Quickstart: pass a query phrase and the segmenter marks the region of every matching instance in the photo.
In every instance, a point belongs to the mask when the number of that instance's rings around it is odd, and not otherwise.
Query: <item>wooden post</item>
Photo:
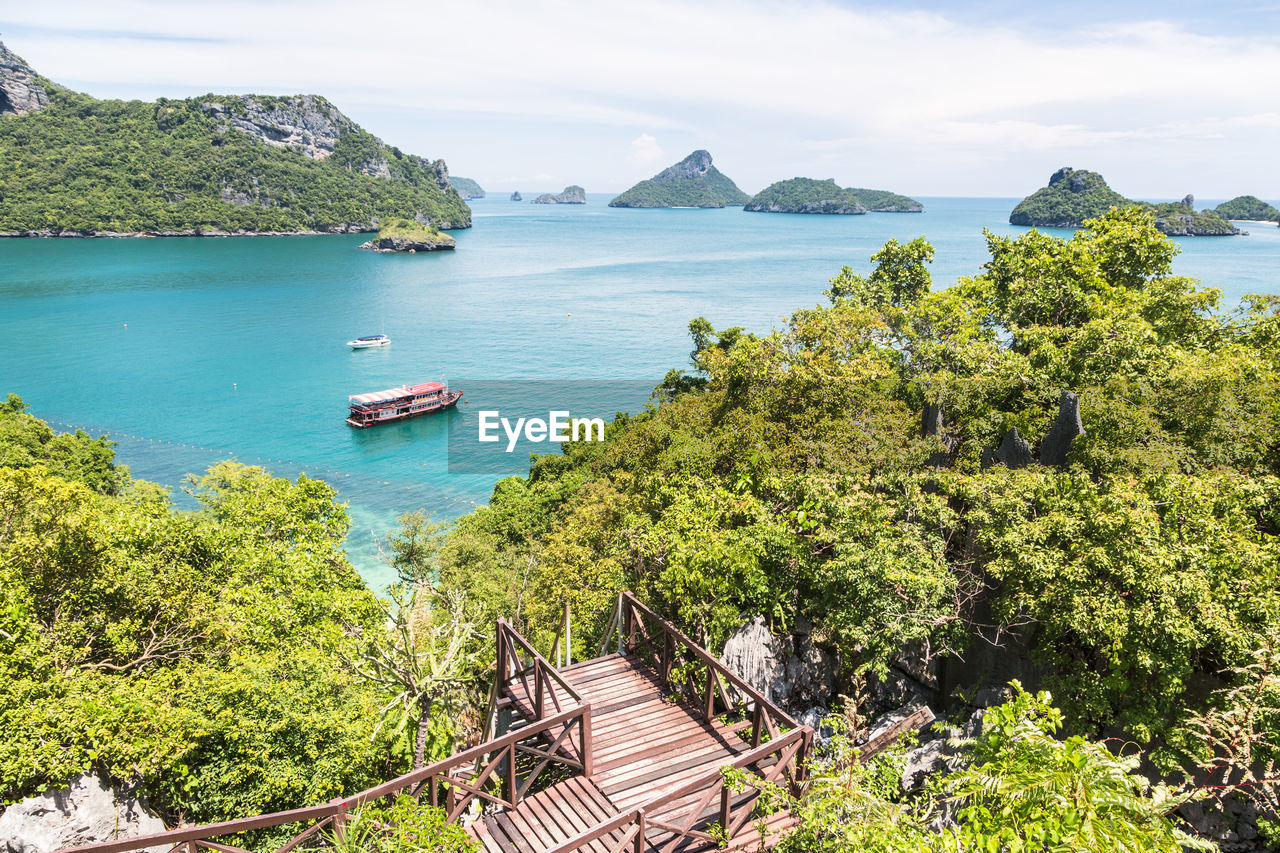
[[[721,787],[720,818],[720,825],[725,834],[725,838],[730,837],[728,836],[730,821],[730,792],[726,782],[722,779],[720,783]]]
[[[661,678],[664,683],[670,684],[670,675],[674,662],[674,656],[675,652],[674,643],[674,637],[668,632],[664,630],[663,634],[664,640]]]
[[[709,664],[706,665],[707,675],[705,690],[706,690],[704,710],[704,715],[709,723],[713,718],[714,701],[715,671]]]
[[[617,599],[617,609],[615,623],[615,628],[618,640],[617,647],[617,651],[620,655],[623,652],[624,636],[623,593],[620,592]]]
[[[345,801],[340,801],[337,805],[337,810],[334,816],[333,821],[334,833],[337,840],[341,842],[345,839],[345,829],[347,806]],[[192,853],[194,853],[194,843],[192,846]]]
[[[646,817],[644,811],[640,811],[638,815],[638,830],[635,841],[634,853],[645,853],[647,845],[645,840],[646,828]]]
[[[583,763],[583,771],[585,776],[590,778],[594,773],[593,759],[592,730],[591,719],[592,715],[590,703],[586,703],[583,707],[580,720],[581,738],[582,744],[580,752],[580,757]]]
[[[627,606],[624,611],[624,618],[626,629],[626,652],[632,652],[635,647],[635,617],[634,608]]]
[[[539,659],[535,659],[534,663],[535,675],[535,716],[536,720],[542,720],[544,707],[543,668]]]
[[[566,600],[564,604],[564,611],[563,616],[565,631],[564,656],[565,666],[569,666],[572,662],[571,657],[571,614],[569,602]]]
[[[763,706],[757,699],[754,703],[753,714],[753,722],[752,749],[757,748],[761,745],[763,722]]]
[[[515,750],[514,743],[506,748],[506,769],[505,780],[507,796],[507,800],[513,808],[517,805],[516,801],[517,793],[517,783],[515,763]]]
[[[501,697],[506,688],[507,670],[504,637],[505,620],[498,618],[496,634],[497,642],[496,680],[498,696]]]

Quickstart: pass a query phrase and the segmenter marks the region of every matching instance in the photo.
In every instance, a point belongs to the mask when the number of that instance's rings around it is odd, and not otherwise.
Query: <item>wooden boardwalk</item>
[[[447,811],[450,820],[463,823],[487,853],[691,853],[716,849],[755,850],[770,848],[793,823],[789,813],[760,814],[760,788],[776,784],[799,796],[812,734],[670,624],[627,593],[621,594],[605,641],[617,638],[616,652],[557,669],[501,619],[497,626],[497,662],[491,708],[498,732],[487,741],[434,764],[355,795],[318,806],[88,846],[78,850],[108,853],[157,848],[194,853],[199,849],[245,853],[233,843],[237,833],[290,823],[304,828],[276,852],[324,848],[324,838],[340,833],[351,810],[385,797],[409,794]],[[728,788],[723,771],[731,767],[741,770],[746,783]]]

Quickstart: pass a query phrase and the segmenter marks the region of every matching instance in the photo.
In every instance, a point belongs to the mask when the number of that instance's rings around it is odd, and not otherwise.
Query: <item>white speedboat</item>
[[[383,334],[367,336],[357,338],[347,342],[347,345],[355,349],[362,349],[376,347],[380,347],[390,345],[391,341],[389,337]]]

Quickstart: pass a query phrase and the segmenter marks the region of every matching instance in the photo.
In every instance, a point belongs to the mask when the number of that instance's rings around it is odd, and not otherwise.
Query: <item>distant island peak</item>
[[[656,208],[719,208],[746,204],[751,198],[739,189],[736,184],[713,165],[711,154],[704,149],[697,149],[679,162],[670,166],[651,178],[638,183],[609,202],[609,207]]]

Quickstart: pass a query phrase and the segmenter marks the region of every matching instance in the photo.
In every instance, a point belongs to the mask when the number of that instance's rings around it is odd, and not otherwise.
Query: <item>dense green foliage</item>
[[[744,211],[753,212],[810,213],[815,214],[863,214],[868,210],[851,191],[839,187],[833,179],[819,180],[798,178],[775,182],[751,198],[744,207]]]
[[[0,682],[0,799],[10,801],[93,768],[117,780],[141,783],[152,804],[168,817],[204,822],[314,804],[381,780],[406,764],[410,744],[375,734],[386,694],[348,673],[342,660],[356,651],[352,631],[381,632],[383,611],[341,554],[349,520],[330,486],[303,476],[293,483],[235,463],[221,463],[190,485],[201,506],[197,511],[174,511],[163,489],[82,463],[103,458],[105,443],[77,435],[58,437],[74,451],[47,454],[38,465],[0,468]],[[0,453],[12,461],[25,439],[9,427],[24,415],[7,413]],[[111,495],[90,487],[105,482],[122,483]]]
[[[446,810],[424,805],[409,796],[401,796],[389,805],[370,804],[354,811],[340,833],[331,832],[326,835],[327,845],[336,853],[471,853],[480,849],[479,843],[470,837],[460,825],[448,822]]]
[[[1112,190],[1101,175],[1095,172],[1064,167],[1051,176],[1049,184],[1019,202],[1010,214],[1009,223],[1015,225],[1045,227],[1078,228],[1087,220],[1101,216],[1114,207],[1124,207],[1134,203]]]
[[[85,484],[96,493],[118,495],[129,481],[128,469],[114,463],[114,443],[103,437],[94,440],[78,429],[75,434],[57,434],[42,421],[26,413],[26,406],[17,394],[9,394],[7,400],[0,404],[0,468],[24,469],[39,465],[58,471],[65,478]]]
[[[895,784],[902,760],[891,752],[868,765],[846,764],[825,767],[820,757],[808,794],[798,802],[776,789],[769,793],[781,804],[792,806],[800,824],[778,847],[780,853],[949,853],[992,851],[1036,851],[1110,853],[1181,853],[1186,849],[1213,849],[1190,837],[1168,813],[1188,796],[1151,783],[1136,771],[1137,758],[1117,758],[1102,744],[1077,736],[1055,738],[1062,719],[1046,693],[1031,695],[1015,683],[1015,695],[1008,703],[987,709],[977,738],[959,741],[952,761],[965,766],[932,784],[932,798],[904,798]],[[839,734],[827,753],[848,751]],[[879,780],[888,775],[892,788]]]
[[[1213,212],[1226,220],[1280,221],[1280,209],[1251,195],[1245,195],[1236,197],[1213,208]]]
[[[473,179],[455,176],[451,175],[449,179],[450,184],[459,194],[465,200],[476,198],[484,198],[486,194],[482,187]]]
[[[155,102],[99,100],[50,85],[50,107],[24,116],[0,116],[0,232],[201,232],[334,230],[353,227],[371,230],[378,220],[389,217],[424,218],[444,227],[469,227],[471,211],[444,178],[443,166],[386,146],[351,123],[323,99],[307,99],[319,111],[328,111],[342,131],[330,156],[317,160],[289,149],[269,145],[228,123],[249,101],[260,110],[291,109],[294,102],[263,97],[212,96]],[[226,113],[209,107],[218,103]]]
[[[503,613],[519,613],[533,635],[545,636],[565,599],[573,606],[577,655],[585,654],[616,590],[629,586],[713,646],[751,614],[764,613],[778,630],[803,615],[851,668],[883,669],[905,644],[920,640],[941,655],[978,642],[974,620],[1025,626],[1030,652],[1077,732],[1118,727],[1143,744],[1174,736],[1204,699],[1201,687],[1266,643],[1265,629],[1279,617],[1280,372],[1276,299],[1254,298],[1234,313],[1219,310],[1218,292],[1170,273],[1175,249],[1140,208],[1112,212],[1065,241],[1035,231],[1016,237],[988,236],[991,259],[980,275],[932,292],[926,267],[933,250],[923,240],[885,245],[869,277],[843,271],[831,284],[832,305],[797,311],[785,328],[763,338],[694,321],[694,375],[670,374],[656,408],[611,424],[606,444],[568,444],[563,455],[537,458],[528,477],[500,482],[489,505],[460,520],[441,552],[441,575]],[[982,457],[1013,426],[1037,444],[1053,421],[1062,390],[1078,393],[1087,434],[1071,445],[1071,467],[983,468]],[[920,438],[921,407],[927,402],[943,406],[944,435]]]
[[[378,238],[398,238],[403,240],[454,245],[453,238],[443,234],[436,227],[429,225],[425,225],[415,220],[398,218],[387,221],[378,229]]]
[[[731,180],[712,165],[710,155],[705,151],[699,150],[650,179],[640,182],[610,201],[610,207],[672,208],[680,207],[718,208],[746,204],[750,199]]]

